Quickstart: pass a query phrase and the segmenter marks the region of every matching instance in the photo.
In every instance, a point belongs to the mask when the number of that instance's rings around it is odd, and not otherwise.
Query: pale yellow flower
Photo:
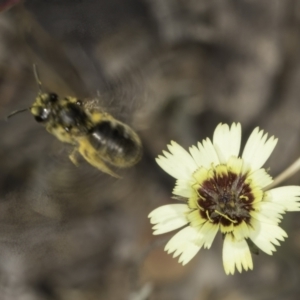
[[[273,137],[267,139],[267,134],[258,128],[254,129],[248,140],[241,156],[239,156],[241,140],[241,125],[233,123],[230,128],[227,124],[219,124],[215,130],[212,143],[208,138],[195,146],[190,147],[188,152],[175,142],[172,141],[168,148],[169,152],[163,150],[163,155],[158,157],[156,161],[162,169],[176,179],[176,185],[172,193],[185,201],[181,204],[172,204],[162,206],[152,211],[149,216],[151,222],[154,226],[154,234],[162,234],[186,226],[170,239],[165,248],[168,253],[174,252],[173,257],[180,256],[179,260],[183,265],[189,262],[202,247],[209,249],[218,231],[222,233],[224,239],[223,252],[223,263],[226,274],[234,274],[236,267],[238,271],[253,269],[252,258],[247,240],[251,240],[254,244],[264,252],[270,255],[276,250],[274,246],[279,246],[279,241],[283,241],[287,236],[286,232],[279,226],[283,214],[287,211],[300,211],[300,186],[289,186],[276,188],[268,190],[266,188],[273,180],[262,167],[271,154],[278,140]]]

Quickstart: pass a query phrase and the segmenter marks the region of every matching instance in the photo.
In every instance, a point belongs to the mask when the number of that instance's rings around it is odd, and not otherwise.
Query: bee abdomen
[[[103,121],[94,126],[91,131],[89,137],[89,141],[94,148],[100,153],[103,159],[112,164],[121,167],[128,167],[134,164],[140,160],[142,148],[140,140],[137,134],[128,126],[122,123],[115,120],[112,121],[108,120],[107,121]]]

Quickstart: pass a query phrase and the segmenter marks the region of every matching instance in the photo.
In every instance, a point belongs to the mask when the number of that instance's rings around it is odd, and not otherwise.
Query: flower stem
[[[268,190],[276,186],[282,182],[286,180],[292,176],[300,170],[300,156],[296,161],[274,179],[274,180],[271,184],[264,188],[264,190]]]

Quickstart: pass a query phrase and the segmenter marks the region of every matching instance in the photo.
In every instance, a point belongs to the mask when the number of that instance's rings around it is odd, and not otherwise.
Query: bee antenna
[[[42,84],[40,80],[37,68],[37,65],[35,64],[33,64],[33,70],[36,82],[38,86],[39,92],[40,93],[42,93]]]
[[[6,121],[11,117],[19,113],[26,111],[27,111],[31,108],[25,108],[27,109],[23,109],[14,111],[11,113],[6,117]]]

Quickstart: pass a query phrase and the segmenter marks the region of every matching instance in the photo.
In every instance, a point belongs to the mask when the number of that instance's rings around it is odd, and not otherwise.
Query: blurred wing
[[[66,53],[61,43],[44,30],[29,11],[22,5],[18,5],[13,8],[12,13],[19,31],[21,39],[23,39],[25,45],[31,62],[37,65],[43,85],[47,87],[50,91],[54,91],[59,94],[70,95],[75,95],[78,97],[85,97],[89,94],[84,81],[77,70],[71,62]]]

